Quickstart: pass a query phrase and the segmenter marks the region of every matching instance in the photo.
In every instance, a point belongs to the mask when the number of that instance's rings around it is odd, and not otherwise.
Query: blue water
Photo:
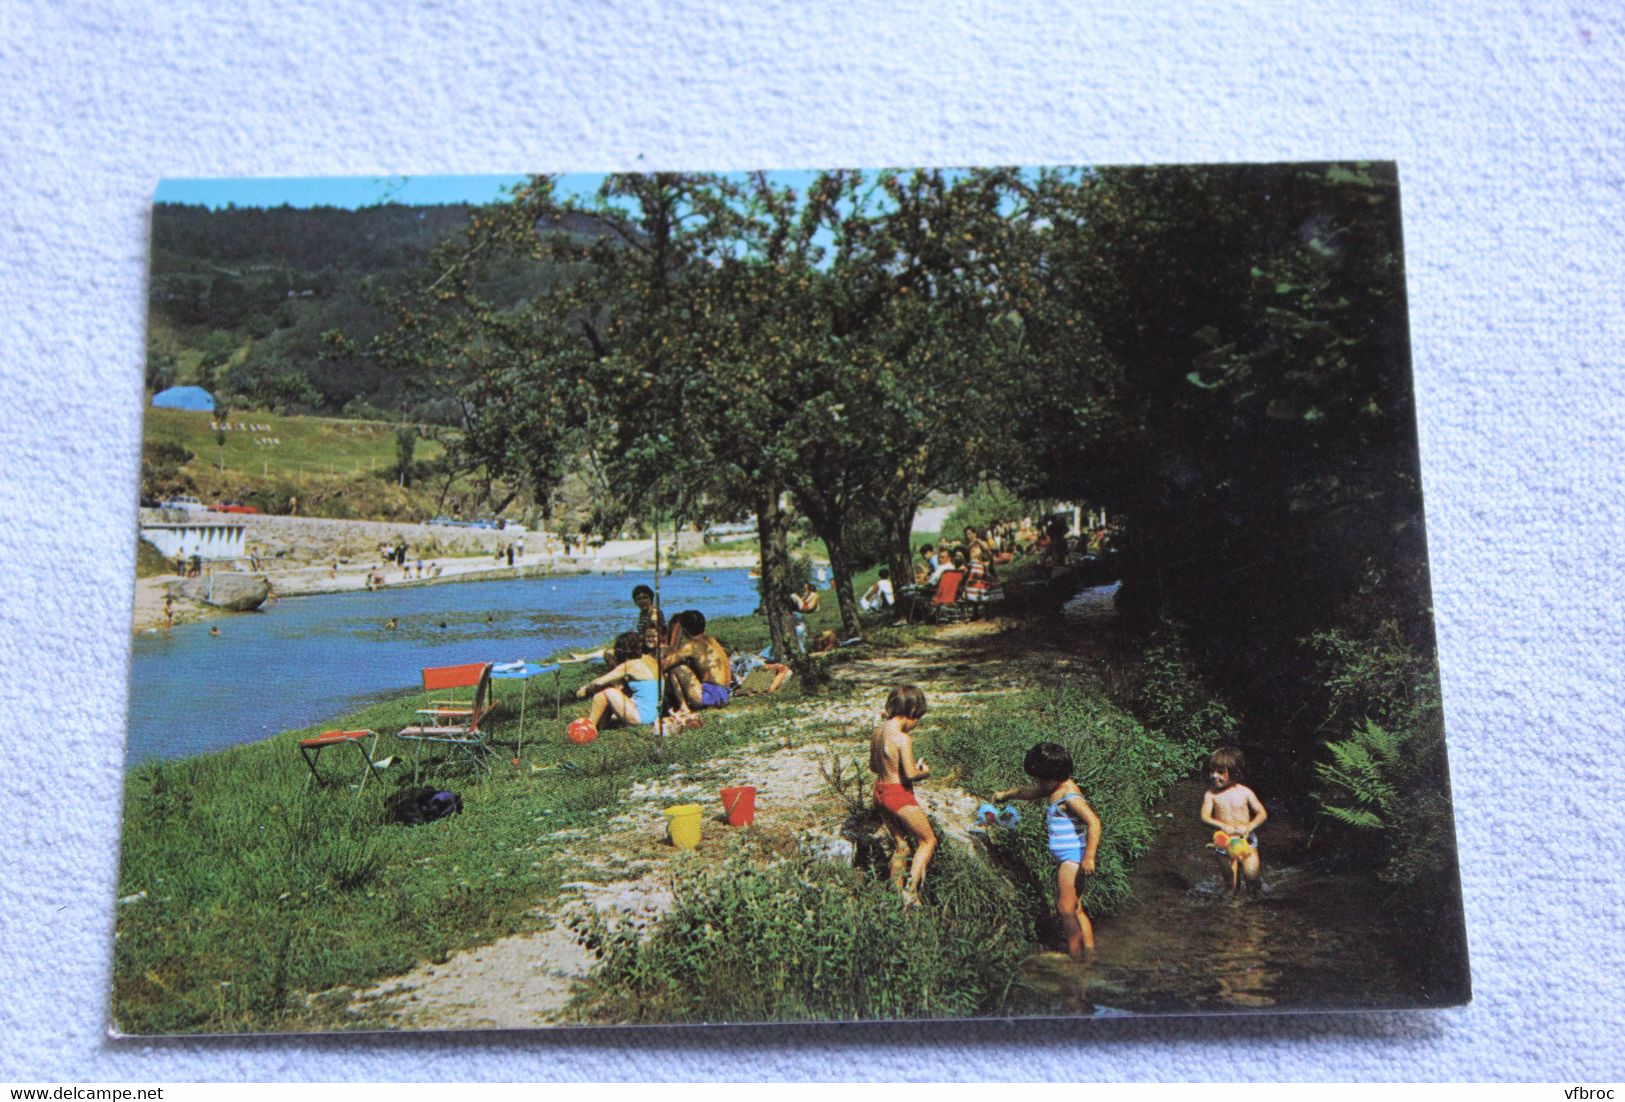
[[[635,626],[637,612],[629,593],[646,575],[588,575],[466,583],[280,599],[265,611],[176,626],[168,637],[140,634],[134,644],[127,766],[214,751],[333,719],[367,704],[418,688],[422,667],[473,662],[544,658],[564,648],[586,649]],[[661,604],[669,614],[692,606],[713,617],[749,614],[758,604],[755,581],[743,570],[679,572],[661,579]],[[399,618],[395,632],[383,629],[389,617]],[[222,629],[219,637],[208,635],[211,624]]]

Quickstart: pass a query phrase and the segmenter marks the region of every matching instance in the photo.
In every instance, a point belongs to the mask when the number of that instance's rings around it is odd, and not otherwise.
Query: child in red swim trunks
[[[893,689],[887,699],[881,722],[871,739],[870,768],[877,776],[873,794],[895,846],[890,865],[890,879],[902,889],[906,906],[918,906],[921,885],[938,843],[927,816],[914,797],[913,784],[931,775],[925,762],[914,758],[911,734],[927,710],[924,692],[912,684]]]

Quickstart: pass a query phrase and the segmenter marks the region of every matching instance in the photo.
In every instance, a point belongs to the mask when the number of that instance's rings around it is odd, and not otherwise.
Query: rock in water
[[[248,575],[221,573],[213,576],[190,579],[184,584],[183,593],[188,599],[233,611],[251,611],[261,606],[268,596],[268,587],[264,578]]]

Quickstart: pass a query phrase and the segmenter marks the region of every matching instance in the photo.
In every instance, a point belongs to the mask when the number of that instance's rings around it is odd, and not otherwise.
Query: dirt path
[[[578,867],[558,897],[539,902],[536,913],[549,927],[454,954],[442,963],[427,963],[357,994],[352,1006],[357,1016],[397,1028],[517,1028],[573,1023],[567,1008],[575,983],[586,976],[594,959],[566,925],[571,913],[594,910],[611,925],[654,922],[671,907],[673,872],[722,860],[728,827],[717,819],[704,822],[702,846],[691,854],[676,854],[664,840],[663,807],[693,800],[714,808],[720,786],[745,783],[758,787],[756,831],[781,852],[823,852],[838,860],[850,857],[851,844],[836,832],[848,812],[824,776],[832,753],[850,766],[863,753],[886,690],[909,681],[925,689],[934,713],[952,712],[989,696],[1013,692],[1084,658],[1051,648],[1014,650],[1000,641],[997,621],[946,627],[929,640],[903,651],[848,662],[838,669],[840,681],[856,690],[831,699],[811,698],[806,708],[762,726],[751,745],[630,790],[614,816],[592,830],[561,831],[553,839],[569,843]],[[966,845],[978,800],[957,786],[932,782],[918,789],[919,801],[945,832],[944,845]],[[751,722],[750,716],[722,712],[712,722]]]

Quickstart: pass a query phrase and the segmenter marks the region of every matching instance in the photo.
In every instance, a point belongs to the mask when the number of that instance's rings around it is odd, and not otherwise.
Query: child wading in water
[[[927,817],[913,795],[913,783],[931,775],[925,762],[914,758],[911,734],[927,710],[924,692],[914,685],[893,688],[887,699],[881,723],[871,738],[870,768],[877,776],[873,794],[895,846],[890,865],[890,880],[902,888],[906,907],[920,905],[919,891],[938,842]]]
[[[1251,789],[1239,783],[1243,770],[1243,753],[1236,747],[1220,747],[1209,755],[1205,766],[1210,786],[1203,799],[1200,817],[1204,823],[1230,836],[1245,839],[1246,849],[1239,853],[1234,849],[1223,851],[1228,860],[1232,891],[1239,891],[1241,876],[1245,877],[1249,891],[1258,889],[1261,864],[1255,830],[1267,820],[1267,812]]]
[[[1081,904],[1081,878],[1094,874],[1102,824],[1072,777],[1073,761],[1065,747],[1051,741],[1034,745],[1025,756],[1023,769],[1037,783],[993,794],[996,803],[1012,799],[1047,801],[1046,820],[1051,855],[1058,863],[1057,911],[1066,937],[1068,953],[1076,961],[1092,960],[1095,948],[1092,925]]]

